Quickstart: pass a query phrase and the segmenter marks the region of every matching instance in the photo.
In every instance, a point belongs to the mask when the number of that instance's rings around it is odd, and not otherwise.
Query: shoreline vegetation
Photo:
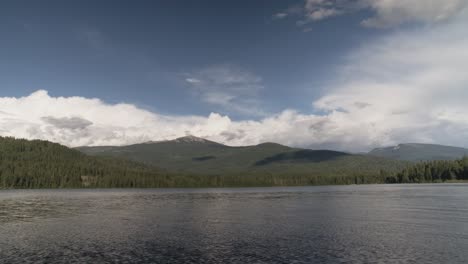
[[[407,185],[468,185],[468,180],[464,181],[454,180],[456,181],[450,181],[438,182],[414,183],[374,183],[352,184],[334,184],[312,185],[285,185],[265,186],[261,185],[257,186],[208,186],[186,187],[82,187],[48,187],[34,188],[18,187],[14,188],[12,187],[8,188],[0,187],[0,191],[29,190],[109,190],[130,189],[140,190],[165,189],[169,190],[172,189],[181,189],[179,190],[188,189],[231,189],[258,188],[278,188],[285,187],[283,188],[294,187],[309,187],[332,186],[353,186],[360,185],[364,186],[369,185],[388,185],[390,186]]]
[[[137,162],[119,157],[99,156],[91,156],[74,149],[46,141],[9,138],[0,137],[0,189],[92,188],[199,188],[222,187],[269,187],[292,186],[370,184],[399,183],[422,183],[445,182],[449,183],[468,182],[468,158],[452,161],[435,161],[416,163],[404,163],[381,159],[368,159],[361,155],[350,155],[346,157],[338,157],[331,162],[327,161],[310,161],[312,155],[323,154],[323,152],[307,152],[307,161],[283,163],[275,161],[274,166],[256,168],[249,171],[227,171],[216,174],[181,172],[177,172],[159,168],[150,164]],[[289,148],[282,157],[295,157],[297,151]],[[288,165],[292,168],[289,172]]]

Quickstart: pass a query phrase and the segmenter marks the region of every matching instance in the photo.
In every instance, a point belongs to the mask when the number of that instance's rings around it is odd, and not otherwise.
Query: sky
[[[234,146],[273,142],[305,148],[322,148],[358,152],[405,142],[434,143],[468,147],[468,33],[468,0],[301,0],[279,1],[258,0],[168,1],[73,1],[69,0],[45,1],[4,0],[0,4],[0,135],[53,141],[72,147],[87,145],[125,145],[149,141],[168,140],[187,135],[197,136]]]

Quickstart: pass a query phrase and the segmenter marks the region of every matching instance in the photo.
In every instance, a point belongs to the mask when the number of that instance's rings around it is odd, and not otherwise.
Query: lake
[[[248,263],[468,263],[468,184],[434,184],[429,185],[378,185],[219,189],[136,189],[80,190],[0,190],[0,263]]]

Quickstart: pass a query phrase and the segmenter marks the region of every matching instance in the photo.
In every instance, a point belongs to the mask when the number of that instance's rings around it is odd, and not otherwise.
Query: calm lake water
[[[0,191],[0,263],[284,263],[468,263],[468,184],[441,185],[386,185],[227,189],[99,190],[16,190]]]

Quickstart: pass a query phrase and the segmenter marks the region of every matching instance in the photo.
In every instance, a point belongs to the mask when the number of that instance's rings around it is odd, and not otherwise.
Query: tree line
[[[421,162],[410,166],[402,171],[386,178],[386,183],[431,183],[435,182],[458,181],[463,181],[468,180],[468,157],[463,157],[462,159],[450,161],[451,160],[433,161]]]
[[[0,188],[148,188],[177,187],[227,187],[272,186],[292,186],[346,184],[404,183],[441,182],[449,180],[468,180],[468,157],[457,161],[438,161],[428,162],[412,165],[400,172],[382,170],[378,173],[374,173],[368,170],[353,169],[345,172],[329,170],[301,172],[254,171],[242,173],[200,175],[185,173],[178,173],[170,172],[148,165],[123,159],[107,157],[93,157],[58,144],[46,141],[36,140],[31,141],[6,137],[0,137]]]
[[[364,173],[359,172],[341,173],[327,171],[320,173],[316,171],[308,173],[280,173],[273,171],[261,171],[242,173],[200,175],[184,173],[173,173],[147,165],[123,159],[107,157],[93,157],[58,144],[39,140],[32,141],[7,137],[0,137],[0,188],[113,188],[127,187],[132,188],[185,187],[230,187],[253,186],[287,186],[310,185],[342,184],[385,183],[385,175]]]

